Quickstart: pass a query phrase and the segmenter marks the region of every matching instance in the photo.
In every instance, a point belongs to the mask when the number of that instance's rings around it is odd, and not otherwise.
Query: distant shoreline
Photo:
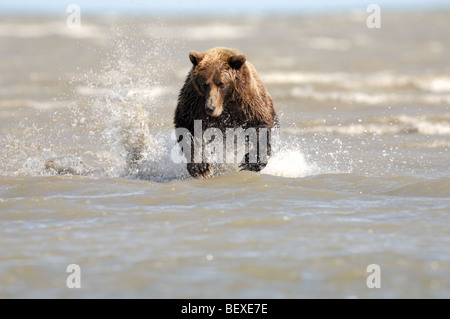
[[[138,19],[153,18],[165,18],[190,19],[210,17],[225,18],[256,17],[256,18],[265,17],[313,17],[315,16],[320,17],[357,14],[358,15],[365,15],[367,11],[355,9],[346,9],[348,10],[330,11],[308,11],[303,12],[299,11],[291,12],[258,12],[237,14],[217,13],[183,12],[133,12],[96,12],[90,11],[83,13],[83,17],[88,19],[105,18],[134,18]],[[61,12],[24,12],[13,11],[9,12],[0,12],[0,17],[5,18],[54,18],[66,17],[69,15],[65,11]],[[418,14],[416,13],[427,14],[450,13],[450,6],[443,8],[432,8],[424,10],[417,8],[406,10],[395,9],[383,11],[387,14]]]
[[[300,3],[292,1],[288,1],[281,6],[267,1],[260,1],[257,5],[246,2],[230,0],[225,4],[212,4],[202,0],[198,0],[193,4],[181,3],[174,1],[153,2],[141,4],[123,2],[111,4],[100,0],[94,4],[82,1],[77,2],[81,9],[83,14],[89,17],[110,16],[139,17],[170,17],[174,16],[197,17],[202,17],[206,15],[223,17],[256,16],[281,16],[328,15],[348,13],[365,13],[367,5],[371,2],[363,3],[347,0],[328,2],[317,1],[313,3]],[[44,16],[51,17],[68,15],[66,10],[68,3],[36,3],[26,0],[20,0],[13,3],[0,3],[0,16]],[[442,0],[428,1],[412,1],[397,3],[380,0],[376,2],[384,12],[402,13],[417,12],[435,12],[450,11],[450,3]]]

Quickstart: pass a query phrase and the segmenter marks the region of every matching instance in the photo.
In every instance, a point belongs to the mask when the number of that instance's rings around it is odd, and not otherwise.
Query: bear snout
[[[222,113],[223,109],[223,105],[220,103],[221,104],[216,103],[212,104],[213,103],[206,103],[205,106],[205,111],[207,114],[208,115],[214,117],[219,117]]]
[[[214,117],[219,117],[221,114],[223,110],[223,103],[220,97],[218,96],[208,96],[206,100],[205,107],[205,111],[207,115]]]
[[[211,116],[214,112],[216,108],[214,104],[205,103],[205,110],[207,114]]]

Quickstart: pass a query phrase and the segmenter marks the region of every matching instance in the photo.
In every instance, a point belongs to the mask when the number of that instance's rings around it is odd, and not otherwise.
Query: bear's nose
[[[208,115],[211,115],[214,111],[216,107],[212,104],[210,104],[206,103],[205,106],[205,110]]]

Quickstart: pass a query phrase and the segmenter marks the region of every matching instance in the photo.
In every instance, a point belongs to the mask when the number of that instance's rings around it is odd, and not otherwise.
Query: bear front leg
[[[191,132],[192,136],[191,142],[193,147],[191,150],[191,161],[187,165],[187,169],[190,175],[196,178],[208,178],[212,177],[213,171],[212,166],[208,163],[206,163],[203,157],[204,150],[204,146],[202,140],[203,139],[196,138]],[[201,161],[202,162],[196,162],[196,154]]]
[[[188,163],[187,165],[187,169],[191,176],[198,178],[208,178],[212,177],[213,171],[212,166],[208,163]]]
[[[212,177],[213,170],[210,164],[205,162],[195,163],[195,151],[199,149],[203,152],[201,142],[199,145],[199,140],[195,139],[192,132],[183,132],[179,134],[177,141],[185,158],[188,160],[187,167],[188,172],[192,177],[199,178],[207,178]],[[202,153],[200,153],[200,158],[202,157]]]
[[[258,172],[262,170],[267,164],[268,160],[272,153],[271,146],[271,132],[269,129],[265,134],[265,136],[260,136],[260,132],[258,132],[257,152],[256,157],[256,162],[250,162],[250,153],[246,153],[243,162],[239,166],[240,170],[246,170]],[[248,137],[247,135],[246,140],[248,146]]]

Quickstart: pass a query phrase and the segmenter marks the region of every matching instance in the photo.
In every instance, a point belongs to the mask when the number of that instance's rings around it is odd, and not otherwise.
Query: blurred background
[[[177,14],[207,14],[224,15],[233,14],[248,15],[266,13],[287,13],[292,14],[305,13],[338,12],[364,8],[373,3],[389,10],[410,10],[439,9],[448,8],[449,4],[444,0],[432,0],[428,1],[416,0],[397,0],[393,1],[381,0],[376,2],[352,0],[320,0],[312,2],[288,0],[278,3],[269,0],[255,1],[245,1],[231,0],[226,2],[199,0],[193,1],[171,0],[166,1],[158,0],[149,2],[140,0],[110,1],[105,0],[89,1],[85,0],[77,1],[43,1],[37,2],[30,0],[4,0],[0,6],[2,13],[31,14],[54,14],[59,15],[69,4],[77,4],[90,14],[142,14],[147,15],[155,14],[159,15],[164,14],[172,15]]]

